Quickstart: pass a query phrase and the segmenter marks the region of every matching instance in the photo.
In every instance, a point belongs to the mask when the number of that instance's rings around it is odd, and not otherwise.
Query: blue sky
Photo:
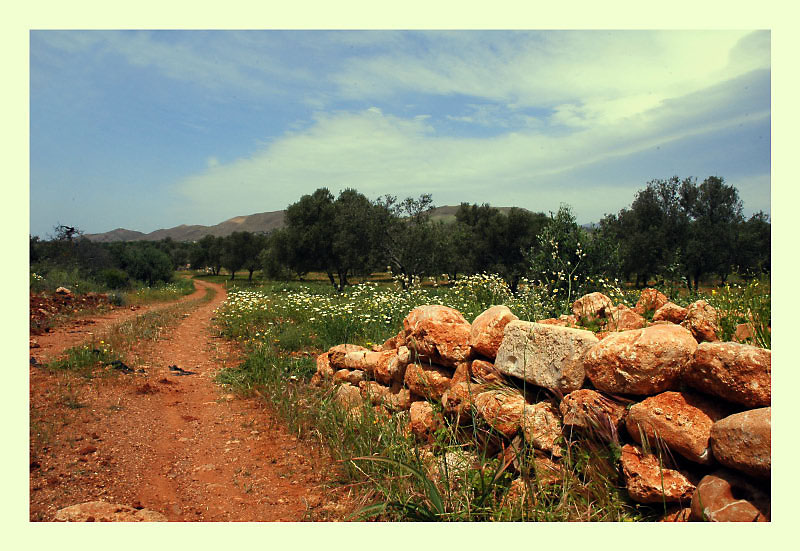
[[[372,199],[388,193],[402,197],[432,193],[435,204],[484,203],[548,212],[567,202],[583,224],[630,205],[636,191],[655,178],[719,175],[739,190],[747,215],[759,210],[770,213],[771,111],[770,31],[409,31],[31,31],[30,36],[30,233],[47,237],[58,222],[73,225],[90,234],[122,227],[145,232],[181,224],[215,224],[231,217],[281,209],[321,186],[335,192],[352,186]]]

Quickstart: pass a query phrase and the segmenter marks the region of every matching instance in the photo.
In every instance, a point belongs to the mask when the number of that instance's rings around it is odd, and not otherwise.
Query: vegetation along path
[[[96,367],[91,372],[30,366],[31,457],[30,488],[30,520],[50,521],[64,507],[96,500],[159,512],[171,521],[280,521],[325,520],[341,515],[324,486],[322,474],[330,469],[313,468],[323,457],[312,445],[290,436],[258,402],[229,395],[214,382],[215,372],[237,360],[235,346],[212,335],[211,318],[227,294],[221,285],[196,280],[206,297],[181,302],[171,314],[180,321],[164,326],[156,339],[139,339],[123,356],[133,371]],[[58,330],[46,337],[49,347],[42,359],[47,362],[76,341],[74,327]],[[58,333],[70,337],[59,341]]]

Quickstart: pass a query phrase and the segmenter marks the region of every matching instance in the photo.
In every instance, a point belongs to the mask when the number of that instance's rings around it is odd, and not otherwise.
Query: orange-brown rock
[[[509,308],[505,306],[492,306],[477,316],[471,326],[469,343],[474,352],[492,360],[496,357],[497,351],[502,341],[505,327],[510,321],[518,320],[517,316],[513,314]]]
[[[367,351],[369,350],[359,345],[349,344],[341,344],[333,347],[328,350],[329,362],[332,369],[337,370],[346,368],[345,357],[348,353],[359,351]]]
[[[638,301],[634,309],[636,313],[643,315],[651,311],[655,312],[665,304],[669,302],[668,297],[656,289],[651,288],[647,288],[642,290]]]
[[[511,437],[519,430],[524,409],[526,403],[524,398],[519,392],[508,389],[496,389],[483,392],[475,396],[475,407],[485,421],[494,429],[507,437]]]
[[[607,321],[605,327],[608,332],[614,332],[630,330],[643,328],[646,324],[645,318],[638,313],[624,305],[617,306],[606,310]]]
[[[166,516],[158,512],[147,509],[136,509],[130,506],[117,504],[113,504],[101,501],[94,501],[74,505],[58,510],[55,515],[55,521],[62,522],[164,522],[168,520]]]
[[[663,464],[664,460],[653,454],[646,454],[636,446],[627,444],[622,447],[620,460],[628,492],[632,499],[640,503],[654,503],[688,501],[696,488],[685,475],[676,470],[665,468]]]
[[[598,292],[593,292],[581,297],[573,303],[572,308],[573,315],[579,320],[585,320],[590,321],[606,317],[606,311],[614,307],[610,298],[602,293]]]
[[[463,421],[467,421],[472,418],[472,410],[475,406],[475,399],[478,394],[485,391],[485,385],[480,385],[466,381],[452,384],[449,389],[444,392],[441,399],[442,405],[445,412],[450,415],[459,417]]]
[[[333,377],[334,383],[348,383],[357,386],[365,378],[363,370],[356,370],[342,369],[336,371]]]
[[[469,342],[471,326],[461,314],[455,309],[438,305],[427,305],[414,308],[404,320],[403,324],[406,342],[414,357],[432,363],[450,367],[454,367],[460,362],[467,360],[471,350]]]
[[[727,410],[717,402],[698,394],[683,392],[665,392],[631,406],[625,421],[627,430],[633,439],[642,445],[644,436],[650,449],[656,449],[662,442],[672,451],[694,462],[702,464],[711,464],[713,459],[710,443],[711,428],[714,423],[726,416]]]
[[[550,453],[559,458],[562,454],[561,442],[562,438],[562,424],[558,414],[558,410],[548,402],[540,402],[533,405],[524,405],[521,423],[521,429],[526,441],[531,443],[534,448]]]
[[[687,315],[688,311],[687,309],[671,302],[667,302],[656,311],[652,317],[653,322],[664,321],[676,324],[679,324],[684,321]]]
[[[767,478],[771,475],[771,407],[766,407],[733,414],[718,421],[712,426],[710,435],[711,447],[715,459],[722,465],[753,476]]]
[[[698,342],[711,342],[719,340],[718,335],[720,334],[719,321],[719,315],[715,308],[709,305],[706,301],[698,300],[688,306],[686,318],[680,324],[689,330]]]
[[[614,394],[627,394],[650,395],[675,387],[688,364],[692,360],[697,344],[689,331],[679,325],[666,324],[651,326],[646,328],[615,333],[608,336],[588,350],[583,359],[583,363],[587,376],[598,390]]]
[[[319,354],[316,359],[317,372],[321,378],[326,379],[332,378],[334,373],[334,369],[330,366],[329,352],[324,352],[326,353]]]
[[[589,389],[581,389],[565,395],[559,406],[564,425],[569,425],[587,429],[596,429],[604,433],[603,429],[611,428],[618,429],[626,413],[626,406],[605,396],[599,392]]]
[[[444,392],[450,387],[452,374],[449,370],[443,367],[435,365],[424,365],[417,363],[412,363],[407,366],[404,381],[406,386],[413,392],[419,395],[434,400],[440,400]]]
[[[411,403],[409,411],[409,421],[411,432],[420,440],[426,442],[433,442],[435,431],[443,425],[443,420],[440,413],[435,412],[431,404],[426,401],[418,401]]]
[[[337,390],[334,398],[337,404],[344,409],[349,410],[362,404],[362,400],[359,388],[355,387],[348,383],[346,383],[339,386]]]
[[[383,404],[389,411],[398,412],[409,410],[412,403],[410,390],[406,388],[400,388],[396,390],[394,388],[389,394],[384,397]]]
[[[404,375],[405,367],[406,363],[401,361],[400,354],[401,349],[384,351],[371,358],[364,358],[374,360],[374,364],[367,366],[368,371],[373,375],[376,380],[386,385],[391,385],[393,381],[402,380]]]
[[[770,522],[770,497],[766,490],[750,481],[745,477],[727,470],[720,470],[704,477],[698,484],[691,503],[692,515],[692,520],[699,521],[724,522]]]
[[[666,514],[661,518],[659,522],[687,522],[691,521],[691,507],[672,506],[668,508]]]
[[[374,381],[361,381],[358,385],[362,398],[374,405],[382,404],[384,400],[390,393],[390,388]]]
[[[753,327],[751,323],[741,323],[737,325],[733,337],[734,341],[742,343],[752,342],[754,338],[754,331]]]
[[[684,381],[692,387],[702,391],[751,408],[766,406],[771,404],[771,351],[753,346],[731,342],[704,342],[699,344],[692,361],[683,376]]]
[[[471,362],[464,361],[458,364],[452,376],[451,381],[451,385],[463,382],[471,382],[472,378],[471,366]]]
[[[471,372],[474,380],[480,383],[486,383],[505,384],[505,377],[497,370],[495,368],[493,364],[483,360],[477,359],[472,361],[471,366]]]

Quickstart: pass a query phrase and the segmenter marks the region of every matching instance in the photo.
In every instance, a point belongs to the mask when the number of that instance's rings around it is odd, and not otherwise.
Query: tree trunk
[[[232,271],[231,274],[231,278],[229,279],[234,280],[235,278],[235,271]]]

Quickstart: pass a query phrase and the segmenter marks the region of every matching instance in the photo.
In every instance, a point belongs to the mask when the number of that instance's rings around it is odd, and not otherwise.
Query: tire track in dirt
[[[32,449],[31,494],[31,520],[51,520],[58,508],[98,499],[113,503],[142,507],[163,513],[170,521],[281,521],[328,520],[341,517],[346,508],[326,486],[325,477],[333,469],[320,449],[289,434],[259,400],[234,398],[213,381],[218,369],[234,366],[240,360],[234,344],[212,336],[212,312],[224,301],[226,294],[223,286],[196,280],[200,289],[215,288],[218,294],[209,302],[196,307],[160,341],[138,348],[137,355],[147,357],[147,373],[93,379],[85,384],[78,399],[88,405],[64,416],[44,390],[65,375],[31,370],[31,415],[44,424],[49,416],[62,416],[55,434],[43,449]],[[168,367],[174,364],[194,374],[178,375]]]

